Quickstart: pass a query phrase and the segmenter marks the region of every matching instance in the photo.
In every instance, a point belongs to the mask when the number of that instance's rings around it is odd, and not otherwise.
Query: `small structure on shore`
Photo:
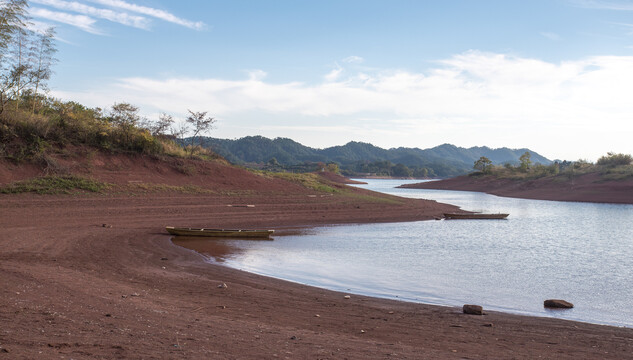
[[[506,213],[486,214],[488,213],[444,213],[444,217],[449,220],[454,219],[504,219],[510,215]]]
[[[193,236],[210,237],[233,238],[249,238],[268,239],[274,232],[274,230],[253,230],[231,229],[217,229],[195,228],[180,228],[169,226],[165,228],[170,234],[178,236]]]

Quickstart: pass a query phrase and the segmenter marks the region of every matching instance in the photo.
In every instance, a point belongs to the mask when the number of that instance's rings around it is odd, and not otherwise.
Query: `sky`
[[[58,58],[50,84],[52,96],[106,109],[116,103],[127,102],[138,106],[144,116],[153,121],[163,111],[182,122],[188,111],[206,111],[218,121],[209,136],[232,139],[246,136],[285,137],[318,149],[358,140],[384,148],[415,147],[424,149],[447,143],[463,147],[475,146],[528,148],[550,159],[594,161],[608,152],[633,154],[633,0],[268,0],[29,0],[34,27],[56,26]]]

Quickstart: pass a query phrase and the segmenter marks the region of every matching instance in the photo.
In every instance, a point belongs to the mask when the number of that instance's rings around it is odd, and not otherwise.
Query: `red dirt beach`
[[[289,229],[324,224],[410,221],[430,219],[457,209],[451,205],[379,195],[332,182],[330,186],[340,190],[332,195],[308,189],[298,184],[270,178],[220,164],[192,163],[195,175],[184,175],[171,165],[151,158],[97,158],[88,170],[91,176],[120,186],[103,194],[47,195],[0,195],[0,359],[388,359],[626,359],[633,355],[633,329],[491,312],[482,316],[462,314],[461,309],[403,302],[339,293],[268,278],[205,262],[201,255],[173,244],[163,226],[170,225]],[[190,184],[211,190],[207,194],[168,190],[146,191],[133,183],[181,185]],[[31,175],[0,163],[0,184]]]

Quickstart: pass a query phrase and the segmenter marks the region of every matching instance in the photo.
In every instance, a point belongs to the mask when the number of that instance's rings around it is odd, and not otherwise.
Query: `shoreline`
[[[340,288],[333,288],[326,285],[321,285],[283,277],[240,268],[238,265],[229,265],[224,263],[225,257],[241,250],[238,246],[227,252],[225,247],[221,246],[220,252],[217,247],[206,247],[195,240],[190,238],[178,241],[177,237],[173,237],[169,240],[175,245],[194,252],[203,256],[205,262],[211,265],[223,266],[233,270],[241,271],[251,274],[288,282],[299,285],[312,287],[323,290],[393,301],[399,301],[407,303],[433,306],[446,307],[460,310],[463,303],[453,304],[442,302],[442,298],[437,302],[432,302],[395,295],[383,295],[376,293],[357,291],[343,286]],[[573,319],[548,315],[548,312],[553,313],[562,311],[560,310],[551,310],[540,313],[528,310],[505,308],[500,305],[484,305],[484,309],[487,311],[520,316],[534,317],[546,319],[555,319],[582,323],[587,324],[616,327],[620,328],[633,329],[633,324],[611,323],[607,321]],[[299,233],[321,227],[353,225],[362,225],[366,223],[352,223],[348,224],[329,224],[297,229]],[[217,243],[223,246],[223,240],[211,240],[211,242]],[[283,234],[282,237],[289,234]]]
[[[633,204],[633,179],[616,181],[612,180],[602,180],[597,173],[591,173],[574,178],[573,182],[569,181],[565,182],[550,178],[542,178],[531,180],[514,180],[487,176],[483,177],[471,176],[463,176],[435,181],[422,182],[413,184],[406,184],[399,187],[404,188],[467,191],[481,192],[504,197],[538,200],[618,204]]]
[[[274,224],[274,228],[295,228],[299,226],[375,222],[392,222],[430,219],[450,206],[436,203],[404,200],[399,204],[346,198],[269,194],[234,197],[175,194],[155,194],[135,197],[125,196],[2,196],[0,205],[4,235],[0,240],[0,276],[2,280],[0,318],[4,325],[0,338],[0,358],[57,358],[61,356],[91,358],[332,358],[365,359],[372,358],[520,358],[553,357],[565,359],[588,358],[621,359],[633,352],[633,329],[495,312],[482,316],[465,315],[457,308],[353,295],[347,300],[344,293],[326,290],[250,273],[206,262],[201,255],[173,244],[163,226],[181,222],[193,226],[207,224],[211,218],[228,226],[251,227]],[[227,203],[254,203],[254,208],[228,208]]]

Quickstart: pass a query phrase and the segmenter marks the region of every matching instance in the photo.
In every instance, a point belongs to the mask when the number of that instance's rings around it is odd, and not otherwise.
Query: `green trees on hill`
[[[474,162],[474,169],[478,170],[487,175],[490,171],[492,166],[492,161],[483,155],[481,158]]]
[[[612,152],[608,152],[606,156],[600,157],[597,162],[597,165],[600,165],[610,167],[625,166],[633,164],[633,156],[626,154],[617,154]]]
[[[530,160],[530,155],[527,151],[520,159],[521,163],[517,166],[507,163],[502,166],[494,166],[484,156],[475,162],[473,168],[480,171],[471,174],[472,176],[487,175],[491,175],[502,178],[508,178],[520,180],[525,179],[534,179],[549,176],[555,176],[560,175],[572,179],[579,176],[590,173],[598,173],[605,180],[619,180],[633,177],[633,156],[625,154],[618,154],[610,152],[605,156],[603,156],[594,164],[584,160],[555,162],[549,165],[545,165],[539,164],[533,165]]]

